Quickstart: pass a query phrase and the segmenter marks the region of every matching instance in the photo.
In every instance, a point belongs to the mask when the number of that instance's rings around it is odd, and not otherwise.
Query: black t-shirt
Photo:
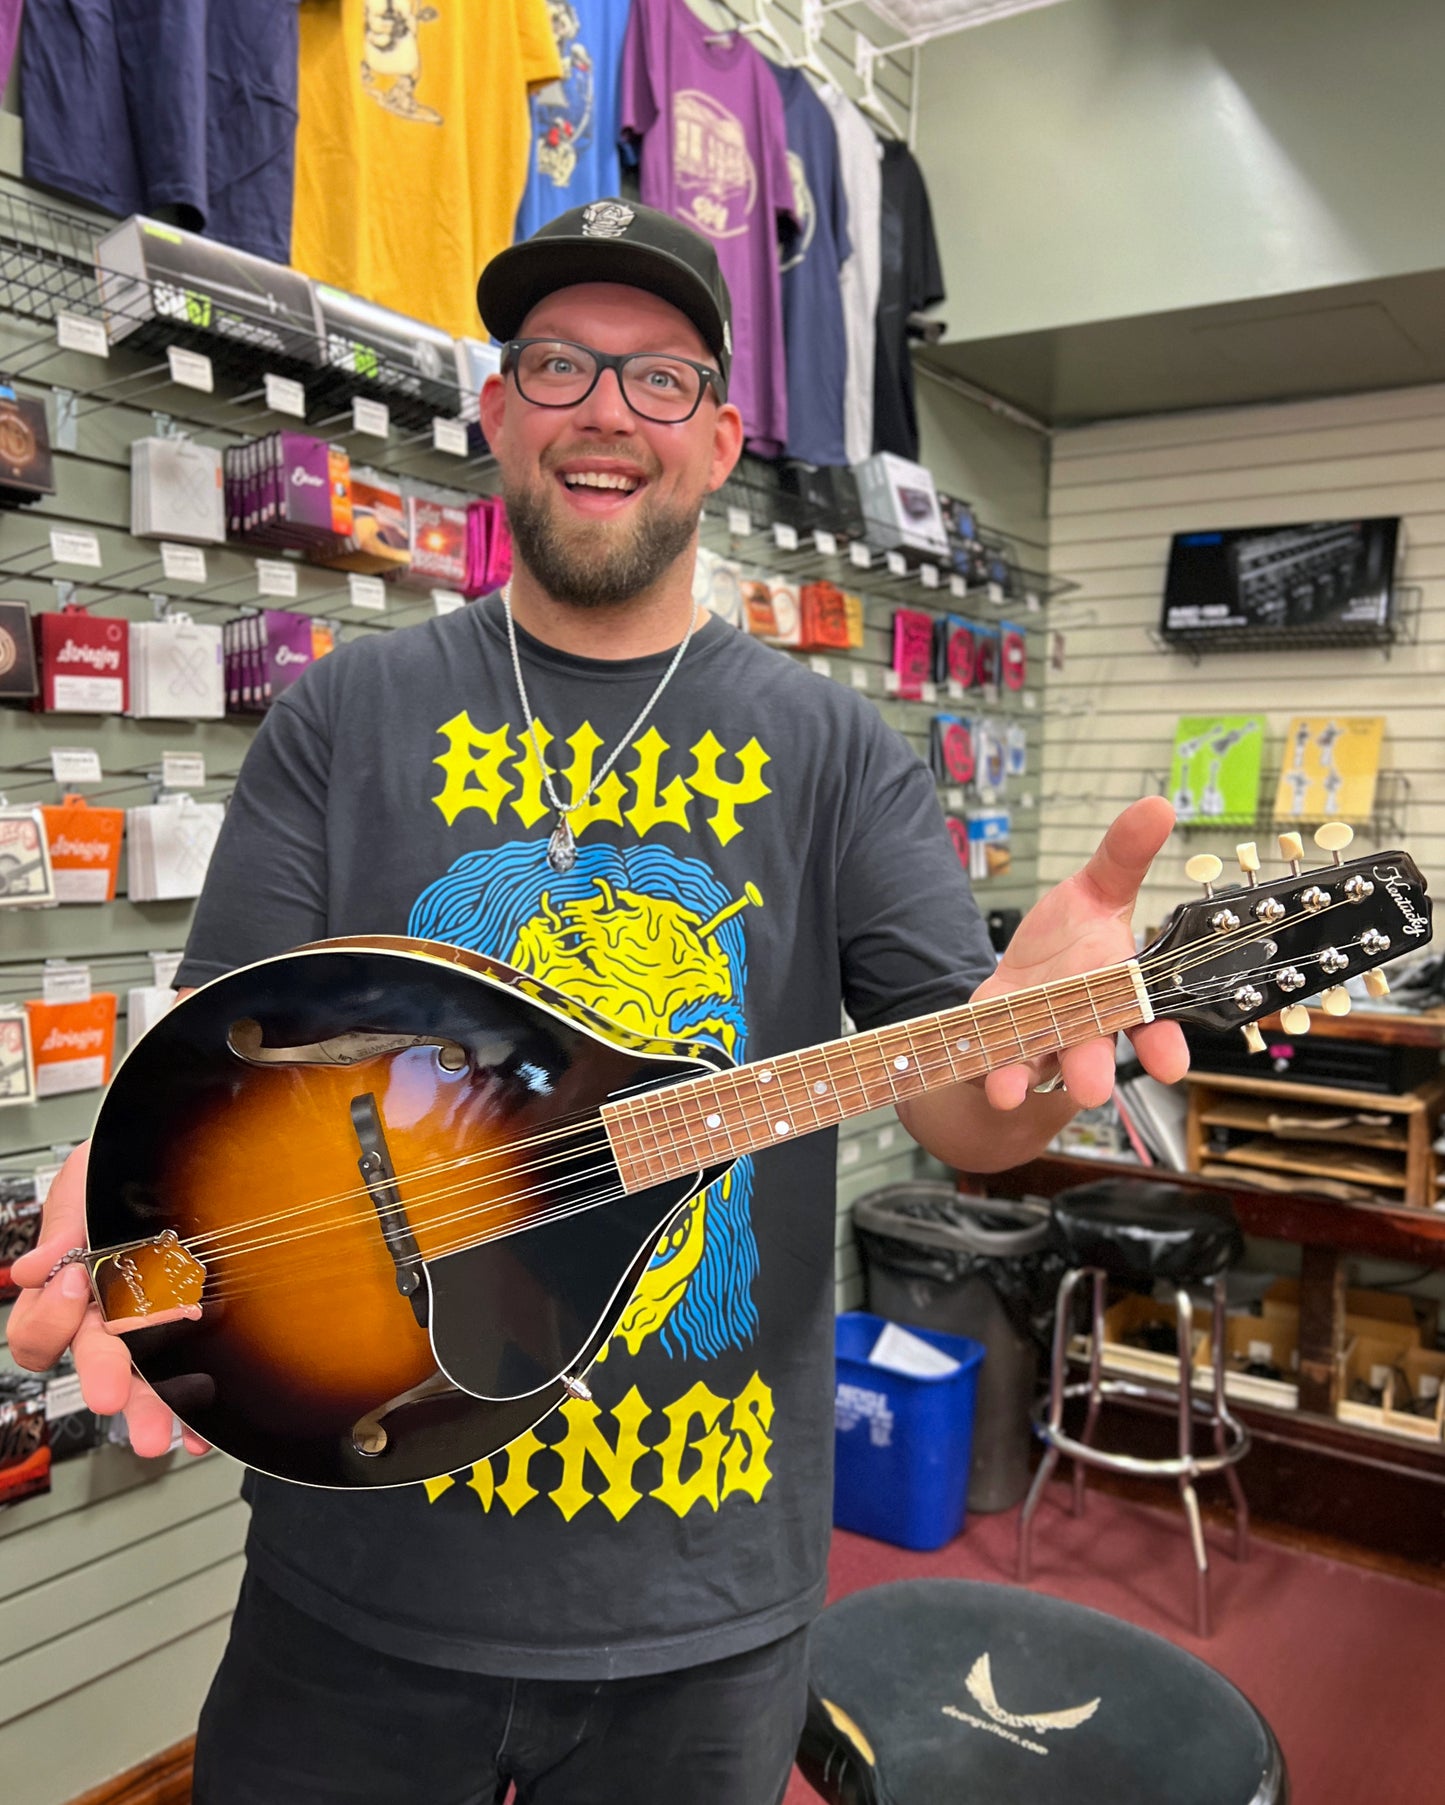
[[[521,717],[496,598],[416,628],[367,637],[320,662],[270,710],[249,753],[217,848],[178,982],[192,985],[304,941],[359,932],[411,932],[503,957],[638,1029],[707,1037],[751,1061],[835,1037],[843,1004],[862,1028],[962,1002],[993,964],[982,922],[944,828],[930,774],[864,699],[714,619],[700,628],[651,718],[578,816],[579,862],[564,878],[544,860],[550,817]],[[831,1509],[835,1134],[815,1132],[742,1161],[701,1199],[659,1252],[589,1382],[590,1390],[491,1461],[428,1485],[364,1494],[310,1490],[250,1474],[252,1563],[290,1601],[366,1644],[418,1661],[504,1675],[593,1679],[670,1670],[764,1644],[806,1621],[822,1600]],[[614,662],[571,657],[518,634],[539,738],[563,800],[584,789],[666,669],[666,655]]]
[[[942,273],[927,189],[920,168],[905,144],[885,139],[881,164],[881,279],[878,309],[874,388],[874,452],[887,451],[915,461],[918,457],[919,437],[907,324],[910,314],[937,304],[945,298]]]

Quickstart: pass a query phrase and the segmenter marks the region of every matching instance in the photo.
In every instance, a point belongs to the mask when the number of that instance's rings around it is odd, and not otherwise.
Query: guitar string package
[[[51,907],[58,901],[42,809],[37,806],[0,806],[0,907]]]
[[[395,575],[405,571],[411,560],[411,542],[407,510],[399,488],[377,473],[353,468],[350,474],[351,529],[329,549],[315,551],[316,560],[331,567],[372,575]]]
[[[226,523],[222,455],[219,449],[177,437],[150,437],[131,443],[131,531],[134,536],[205,545],[224,543]]]
[[[56,900],[60,905],[106,903],[115,898],[125,820],[124,810],[92,805],[79,795],[67,794],[59,804],[42,805],[41,811],[53,872]]]
[[[131,715],[137,718],[189,720],[220,719],[225,713],[223,634],[221,627],[196,623],[180,612],[159,621],[130,622]]]
[[[224,451],[226,537],[246,544],[316,554],[344,550],[353,528],[350,458],[344,449],[303,432],[281,431]]]
[[[186,795],[127,811],[127,891],[131,902],[144,902],[198,897],[224,818],[224,807],[218,803],[198,803]]]
[[[299,612],[287,610],[263,610],[238,617],[222,628],[225,707],[231,713],[261,713],[312,664],[335,648],[334,632],[328,623]]]
[[[55,493],[53,457],[44,402],[38,397],[19,396],[7,380],[0,376],[0,507],[27,506]]]
[[[398,574],[398,581],[409,586],[423,589],[434,586],[460,591],[464,589],[468,573],[467,545],[468,513],[465,507],[415,495],[406,499],[406,530],[410,551],[409,563]]]
[[[37,696],[39,687],[34,628],[28,601],[8,599],[0,601],[0,700],[30,700]]]
[[[101,1088],[108,1082],[112,1073],[118,998],[112,992],[96,992],[84,1000],[50,1003],[34,999],[26,1001],[34,1053],[37,1097],[43,1098]]]
[[[932,682],[934,621],[932,615],[918,610],[902,608],[894,610],[892,668],[897,678],[897,696],[905,700],[921,700],[923,695],[923,684]]]
[[[934,681],[939,684],[955,683],[964,690],[971,688],[976,679],[975,632],[973,623],[958,614],[950,613],[939,617],[934,626]]]
[[[40,704],[44,711],[101,714],[125,714],[129,703],[129,635],[127,622],[90,615],[80,608],[42,612],[36,619],[40,669]]]
[[[694,568],[692,591],[694,602],[735,627],[744,627],[743,590],[744,575],[741,565],[699,545]]]
[[[51,1455],[45,1411],[43,1380],[36,1374],[6,1373],[0,1386],[0,1508],[51,1491]]]
[[[35,1099],[35,1071],[29,1019],[23,1008],[0,1008],[0,1108],[33,1103]],[[6,1248],[10,1243],[11,1230],[7,1225],[7,1204],[3,1188],[9,1180],[0,1174],[0,1302],[6,1297],[5,1284]],[[14,1258],[27,1249],[19,1247],[9,1257]],[[38,1204],[34,1211],[38,1218]]]

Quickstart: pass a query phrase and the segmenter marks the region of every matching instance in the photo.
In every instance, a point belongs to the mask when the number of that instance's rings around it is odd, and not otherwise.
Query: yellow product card
[[[1286,734],[1281,769],[1275,800],[1275,816],[1278,821],[1338,819],[1359,822],[1367,819],[1373,811],[1385,722],[1383,717],[1322,716],[1292,718]]]

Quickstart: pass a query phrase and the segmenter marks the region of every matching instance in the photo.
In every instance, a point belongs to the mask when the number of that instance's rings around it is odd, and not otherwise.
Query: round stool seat
[[[1184,1286],[1215,1279],[1243,1256],[1243,1240],[1228,1196],[1161,1182],[1109,1179],[1070,1188],[1054,1199],[1054,1222],[1069,1266],[1102,1270],[1117,1280],[1148,1286],[1160,1278]]]
[[[1289,1796],[1282,1758],[1270,1728],[1242,1694],[1214,1670],[1163,1639],[1095,1611],[1015,1588],[964,1581],[922,1580],[885,1585],[849,1596],[824,1611],[813,1627],[810,1646],[810,1715],[798,1761],[810,1783],[833,1805],[1277,1805]]]

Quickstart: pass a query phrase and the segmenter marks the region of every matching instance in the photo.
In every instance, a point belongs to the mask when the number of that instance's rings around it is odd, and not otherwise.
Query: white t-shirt
[[[847,200],[853,251],[841,271],[848,363],[845,403],[845,445],[850,464],[857,464],[872,454],[876,315],[880,289],[881,147],[876,135],[856,106],[839,90],[828,85],[821,95],[831,110],[837,136],[843,183]]]

